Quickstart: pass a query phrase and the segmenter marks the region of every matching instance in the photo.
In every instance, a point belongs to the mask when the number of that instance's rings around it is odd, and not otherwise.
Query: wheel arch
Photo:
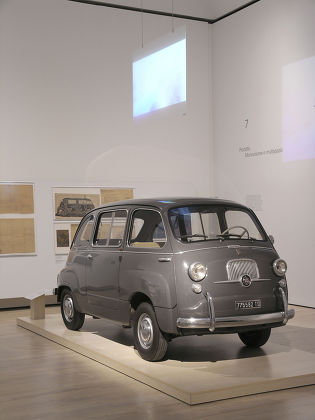
[[[64,290],[68,290],[71,292],[74,303],[77,310],[82,313],[86,313],[85,312],[81,307],[78,300],[78,296],[74,289],[69,285],[67,284],[63,284],[59,286],[58,285],[57,298],[57,302],[61,303],[61,297]]]
[[[61,302],[61,295],[63,291],[63,290],[67,289],[71,291],[71,288],[70,287],[66,285],[61,285],[63,286],[59,286],[57,292],[57,302]]]
[[[131,312],[135,312],[138,307],[141,303],[146,302],[150,304],[154,309],[154,306],[151,299],[144,293],[142,292],[137,292],[133,294],[130,299]]]

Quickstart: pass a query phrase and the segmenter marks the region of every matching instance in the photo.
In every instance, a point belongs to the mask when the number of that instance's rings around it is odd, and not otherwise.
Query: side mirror
[[[275,241],[273,235],[269,235],[269,238],[272,244],[274,244]]]

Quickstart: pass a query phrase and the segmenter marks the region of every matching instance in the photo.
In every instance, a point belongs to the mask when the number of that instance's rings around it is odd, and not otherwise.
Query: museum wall
[[[0,256],[1,298],[32,297],[43,292],[50,292],[55,285],[57,272],[64,266],[66,255],[55,255],[53,188],[93,186],[98,187],[121,187],[134,188],[134,197],[145,197],[181,195],[206,196],[213,193],[213,173],[212,128],[209,110],[211,101],[209,55],[209,24],[176,19],[167,17],[143,15],[143,52],[172,40],[179,31],[186,31],[187,53],[187,102],[182,106],[176,105],[136,119],[132,116],[132,62],[142,51],[141,14],[57,0],[2,0],[0,4],[0,124],[1,129],[0,182],[34,182],[36,255]]]
[[[263,0],[240,12],[213,25],[211,50],[212,54],[213,110],[215,165],[215,189],[218,196],[239,201],[253,208],[269,233],[275,235],[275,245],[281,257],[288,261],[289,303],[315,307],[315,284],[312,268],[315,252],[315,220],[314,216],[315,200],[314,188],[315,168],[315,2],[311,0]]]

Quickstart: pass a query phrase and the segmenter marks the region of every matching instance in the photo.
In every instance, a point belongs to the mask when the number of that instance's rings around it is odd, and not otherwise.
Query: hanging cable
[[[144,36],[143,21],[143,0],[141,0],[141,43],[143,49],[144,46]]]

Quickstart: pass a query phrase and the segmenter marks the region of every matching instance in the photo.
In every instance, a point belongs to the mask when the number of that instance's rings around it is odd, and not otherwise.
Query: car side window
[[[109,243],[108,242],[110,235],[111,226],[112,220],[112,212],[105,212],[107,213],[102,213],[99,218],[98,224],[94,240],[94,244],[97,245],[105,246]]]
[[[101,246],[116,247],[121,246],[123,240],[125,228],[127,217],[127,210],[115,210],[117,211],[105,212],[100,215],[97,228],[93,242],[95,246]]]
[[[75,240],[75,244],[76,246],[80,246],[88,244],[90,240],[93,227],[94,223],[94,216],[92,215],[86,219],[80,228],[80,229],[77,234]]]
[[[125,229],[127,218],[127,211],[125,210],[118,210],[114,213],[112,222],[111,233],[109,241],[109,246],[121,246],[123,240]]]
[[[154,210],[142,209],[138,209],[133,214],[131,226],[128,243],[130,247],[145,248],[160,248],[164,246],[166,242],[166,235],[164,225],[160,213]]]

